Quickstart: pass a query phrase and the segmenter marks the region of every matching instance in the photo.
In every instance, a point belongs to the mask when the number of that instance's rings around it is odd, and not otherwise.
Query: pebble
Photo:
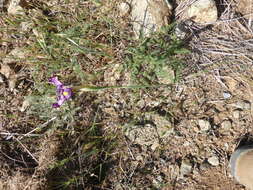
[[[188,147],[186,146],[190,146],[190,143],[187,141],[186,140],[183,144],[183,146]]]
[[[205,120],[201,120],[203,119],[199,120],[198,119],[198,124],[201,131],[204,132],[208,131],[211,127],[211,125],[209,121]]]
[[[221,128],[226,131],[230,130],[232,126],[232,124],[230,120],[226,120],[221,123]]]
[[[233,110],[233,116],[235,119],[239,119],[240,117],[240,111],[239,110],[235,110],[234,112]]]
[[[33,23],[31,22],[25,21],[20,23],[21,31],[23,32],[27,32],[31,30],[33,26]]]
[[[160,145],[158,142],[154,142],[151,146],[151,148],[150,146],[151,150],[155,151]]]
[[[138,155],[136,157],[137,162],[138,161],[143,161],[144,160],[143,157],[144,156]]]
[[[246,110],[250,110],[251,108],[251,103],[248,101],[245,100],[237,102],[235,106],[240,109]]]
[[[192,165],[188,159],[184,160],[183,160],[180,167],[180,173],[182,177],[185,175],[186,175],[190,173],[191,173],[192,169]]]
[[[223,92],[223,95],[224,99],[228,99],[231,98],[232,94],[231,96],[231,93],[227,92]]]
[[[4,78],[1,74],[0,77],[0,83],[4,83]]]
[[[118,5],[118,10],[119,8],[120,14],[121,16],[125,16],[125,15],[129,14],[130,10],[130,6],[127,2],[123,2]]]
[[[210,165],[214,166],[218,166],[219,164],[219,160],[217,156],[213,156],[209,158],[207,159],[209,160],[207,160]]]
[[[28,100],[24,100],[21,107],[18,109],[22,112],[23,112],[30,106],[30,102]]]

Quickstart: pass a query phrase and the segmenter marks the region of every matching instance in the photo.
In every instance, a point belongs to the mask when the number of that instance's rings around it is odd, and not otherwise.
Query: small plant
[[[174,25],[164,28],[159,32],[155,33],[149,37],[140,39],[137,46],[129,48],[128,53],[126,66],[130,71],[135,82],[145,84],[155,84],[160,83],[157,78],[165,77],[168,72],[167,68],[172,70],[174,76],[170,76],[174,82],[179,79],[181,71],[183,67],[183,59],[179,56],[189,53],[189,50],[186,49],[182,41],[178,40],[174,33]]]
[[[73,95],[72,89],[70,88],[65,87],[58,79],[57,77],[51,77],[49,80],[49,82],[56,86],[57,102],[52,105],[55,108],[60,107],[66,100],[70,99]]]

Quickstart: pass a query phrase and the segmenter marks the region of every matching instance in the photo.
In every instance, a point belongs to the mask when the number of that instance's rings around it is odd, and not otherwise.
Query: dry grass
[[[225,0],[223,1],[217,1],[219,14],[219,19],[214,23],[210,23],[206,25],[198,25],[190,22],[186,24],[188,28],[192,32],[190,36],[189,45],[193,50],[192,58],[194,63],[198,64],[199,67],[213,66],[218,64],[219,66],[229,68],[229,66],[234,65],[238,68],[242,65],[245,67],[250,66],[252,61],[252,48],[253,44],[252,37],[252,30],[251,26],[245,18],[236,12],[236,4],[232,1]],[[176,9],[176,18],[181,21],[183,21],[183,11],[191,4],[196,1],[192,0],[187,1],[182,1]]]

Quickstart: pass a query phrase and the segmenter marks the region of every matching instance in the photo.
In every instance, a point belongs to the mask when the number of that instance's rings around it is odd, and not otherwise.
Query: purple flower
[[[73,95],[72,89],[65,86],[59,81],[57,77],[51,77],[49,80],[50,83],[56,86],[57,102],[52,105],[54,107],[52,108],[57,108],[61,106],[66,100],[70,99]]]

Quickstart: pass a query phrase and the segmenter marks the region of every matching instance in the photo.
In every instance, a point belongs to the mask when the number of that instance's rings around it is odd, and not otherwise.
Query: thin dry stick
[[[14,133],[6,132],[0,132],[0,135],[8,135],[12,137],[13,136],[25,136],[26,135],[27,137],[27,134]],[[29,134],[29,136],[41,136],[38,134]]]
[[[38,161],[26,147],[22,144],[18,138],[14,137],[13,137],[25,150],[38,164],[39,162]]]
[[[22,137],[24,137],[28,136],[35,131],[39,129],[41,129],[45,127],[51,122],[57,118],[58,117],[54,117],[52,118],[45,123],[40,126],[37,127],[29,132],[23,136],[18,139],[22,139]]]

